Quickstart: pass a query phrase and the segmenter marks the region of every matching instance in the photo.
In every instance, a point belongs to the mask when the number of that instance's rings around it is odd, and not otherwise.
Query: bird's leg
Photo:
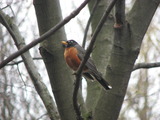
[[[77,73],[75,70],[72,74],[73,76],[74,74],[76,78]],[[74,80],[73,84],[74,86],[76,82],[74,78]]]
[[[73,75],[77,75],[77,72],[75,71],[71,74]]]
[[[96,45],[94,45],[92,49],[92,52],[96,47]]]

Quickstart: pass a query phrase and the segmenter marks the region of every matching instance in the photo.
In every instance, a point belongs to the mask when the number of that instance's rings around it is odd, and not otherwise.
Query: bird
[[[74,71],[76,71],[81,63],[81,62],[83,59],[86,52],[86,50],[82,47],[74,40],[70,40],[66,41],[61,41],[62,46],[65,48],[64,53],[64,58],[68,66]],[[103,78],[101,74],[97,69],[92,59],[90,58],[89,58],[86,63],[83,69],[82,74],[86,79],[95,80],[96,80],[103,86],[105,90],[109,90],[112,89],[112,86]]]

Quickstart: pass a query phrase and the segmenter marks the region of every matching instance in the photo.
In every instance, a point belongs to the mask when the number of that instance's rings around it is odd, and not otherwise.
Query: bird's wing
[[[88,70],[92,70],[90,72],[92,71],[94,73],[98,73],[97,69],[92,59],[90,58],[89,58],[86,63],[86,67],[90,69]],[[79,56],[80,60],[83,60],[84,56],[86,52],[84,49],[85,48],[83,48],[79,45],[74,46],[77,48],[78,52],[78,58]]]
[[[108,82],[105,81],[102,77],[101,73],[97,71],[97,69],[92,59],[90,58],[89,58],[86,63],[86,66],[89,70],[85,73],[83,73],[84,76],[93,80],[94,77],[106,90],[108,90],[112,88],[108,83]],[[76,45],[76,47],[78,51],[78,55],[77,56],[81,59],[79,60],[83,60],[84,56],[86,51],[79,45]]]

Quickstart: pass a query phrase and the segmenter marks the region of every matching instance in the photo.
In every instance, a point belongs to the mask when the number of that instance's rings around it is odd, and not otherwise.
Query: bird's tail
[[[102,78],[100,79],[95,79],[107,90],[109,90],[113,88],[111,87],[113,86],[109,85],[109,83]]]
[[[104,90],[108,90],[112,89],[112,87],[111,84],[110,86],[108,82],[99,75],[97,75],[99,76],[95,75],[96,80],[106,89]]]

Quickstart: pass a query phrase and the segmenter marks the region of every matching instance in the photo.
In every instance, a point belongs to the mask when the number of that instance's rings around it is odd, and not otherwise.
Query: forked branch
[[[107,19],[108,16],[110,12],[114,6],[117,0],[113,0],[105,11],[101,19],[100,20],[100,21],[95,30],[91,39],[91,41],[88,47],[83,60],[82,61],[76,73],[76,79],[74,88],[73,99],[74,108],[76,112],[77,118],[78,120],[82,120],[81,114],[77,100],[78,91],[80,83],[81,78],[81,74],[86,62],[87,62],[88,59],[92,51],[94,44],[96,40],[97,36],[101,30],[104,24]]]

